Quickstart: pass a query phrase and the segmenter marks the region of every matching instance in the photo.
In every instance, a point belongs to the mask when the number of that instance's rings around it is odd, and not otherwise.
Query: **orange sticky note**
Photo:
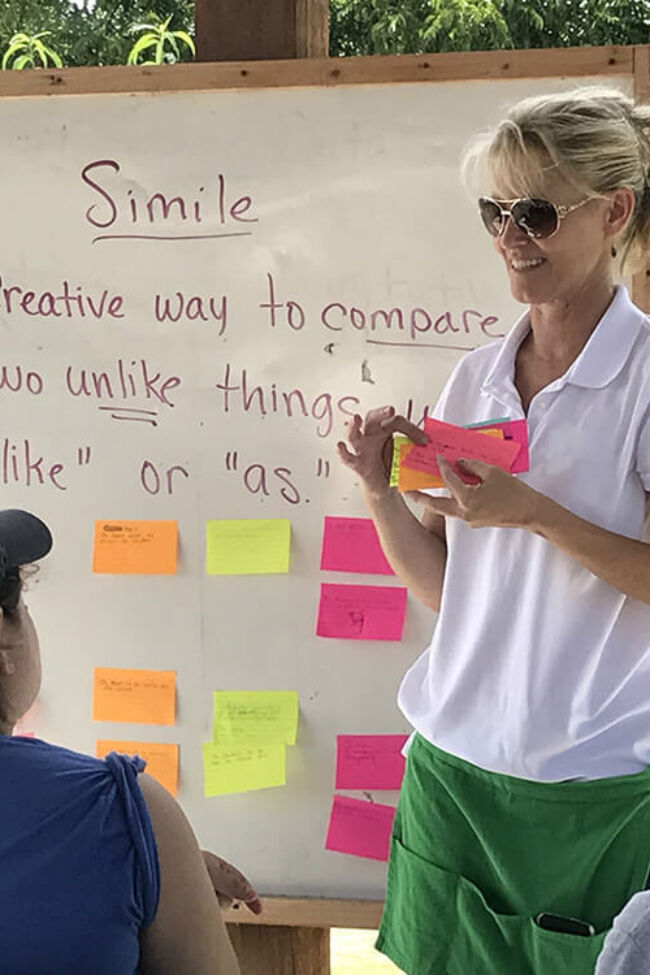
[[[96,757],[103,758],[110,752],[115,752],[132,756],[139,756],[147,763],[146,772],[155,779],[175,797],[178,792],[179,746],[174,744],[117,740],[97,740],[96,745]]]
[[[178,527],[176,521],[153,520],[149,521],[119,520],[97,520],[95,524],[93,559],[93,572],[98,573],[127,574],[175,574],[177,567]]]
[[[175,721],[175,700],[176,676],[174,671],[142,670],[114,668],[94,668],[93,719],[99,721],[113,721],[173,725]]]
[[[398,486],[400,492],[430,488],[445,487],[444,480],[438,475],[409,468],[402,463],[414,445],[408,442],[400,447]],[[503,439],[504,435],[502,430],[494,428],[481,428],[476,431],[487,436]]]

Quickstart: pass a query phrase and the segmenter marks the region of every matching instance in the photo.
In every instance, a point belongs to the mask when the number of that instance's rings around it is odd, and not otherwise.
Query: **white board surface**
[[[549,80],[200,93],[165,95],[0,100],[2,255],[0,262],[0,369],[7,367],[1,392],[0,458],[17,457],[17,480],[8,459],[0,471],[0,502],[38,512],[51,526],[57,542],[27,597],[40,630],[45,670],[42,693],[31,721],[39,737],[93,754],[97,738],[175,742],[181,745],[180,800],[203,845],[233,860],[265,894],[382,898],[385,865],[323,850],[334,785],[335,735],[408,731],[394,701],[401,676],[429,641],[436,617],[410,598],[402,643],[337,641],[314,635],[321,581],[398,585],[398,580],[319,571],[323,516],[365,514],[353,476],[337,462],[335,450],[347,412],[390,403],[419,420],[462,353],[507,331],[522,309],[510,297],[500,264],[458,179],[458,156],[467,139],[524,95],[573,87],[574,81]],[[204,799],[200,745],[211,737],[212,690],[298,690],[300,701],[299,743],[288,751],[286,788]],[[205,524],[208,519],[289,517],[292,525],[291,572],[285,576],[205,576]],[[92,575],[93,522],[98,518],[178,519],[180,537],[179,573],[171,577]],[[178,683],[177,723],[171,728],[92,722],[91,701],[94,666],[175,669]],[[176,322],[157,320],[156,295],[177,310],[181,293],[186,311]],[[185,201],[170,205],[166,220],[155,202],[150,221],[145,202],[156,192]],[[43,292],[61,295],[67,281],[72,299],[57,318]],[[113,397],[94,395],[92,371],[109,375]],[[283,394],[299,389],[307,416],[293,396],[291,417]],[[85,369],[92,395],[70,393],[78,384]],[[397,793],[373,793],[374,800],[396,804]],[[82,318],[75,294],[93,300]],[[277,305],[273,325],[269,305],[271,280]],[[629,91],[626,78],[609,82]]]

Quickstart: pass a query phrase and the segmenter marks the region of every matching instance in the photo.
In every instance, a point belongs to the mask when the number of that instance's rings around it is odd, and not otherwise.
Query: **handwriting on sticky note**
[[[398,445],[393,451],[393,459],[390,484],[397,487],[400,492],[433,488],[445,488],[444,482],[438,473],[432,473],[411,469],[404,464],[405,459],[410,452],[413,443],[409,438],[399,436],[394,438],[394,444]],[[496,437],[504,440],[504,431],[493,426],[488,426],[480,424],[475,427],[484,435]],[[492,421],[496,423],[504,423],[504,421]]]
[[[372,586],[361,586],[338,584],[321,584],[317,631],[318,636],[362,640],[401,640],[407,600],[407,589],[402,587]]]
[[[388,859],[390,840],[395,812],[395,807],[338,796],[334,796],[325,846],[328,850],[384,861]]]
[[[204,774],[204,793],[206,797],[251,791],[286,785],[286,751],[284,745],[225,747],[209,743],[202,745]]]
[[[390,472],[389,481],[389,486],[398,486],[400,468],[405,452],[402,451],[402,448],[409,448],[414,444],[408,437],[401,435],[397,435],[393,437],[392,448],[391,468]]]
[[[392,790],[400,788],[404,772],[405,760],[401,752],[409,735],[400,734],[396,735],[337,735],[337,759],[335,788],[340,789],[369,789]]]
[[[267,744],[295,745],[299,712],[298,693],[293,691],[214,691],[213,743],[224,745]]]
[[[99,520],[95,523],[93,558],[93,572],[98,573],[125,574],[175,574],[177,567],[178,529],[176,521],[135,521]]]
[[[175,692],[176,676],[174,671],[164,671],[109,668],[94,668],[93,719],[99,721],[113,721],[173,725],[175,718]]]
[[[111,752],[133,756],[138,756],[146,762],[146,772],[160,783],[173,797],[178,795],[179,746],[175,744],[117,740],[97,740],[96,745],[96,756],[101,759]]]
[[[324,524],[320,568],[325,570],[377,574],[394,574],[382,550],[376,529],[371,519],[363,518],[333,517],[325,516]]]
[[[285,573],[289,572],[291,531],[291,522],[287,519],[238,519],[234,520],[211,520],[207,522],[206,571],[209,575],[263,574]]]
[[[475,459],[497,466],[508,471],[520,448],[519,444],[497,437],[486,436],[483,431],[471,430],[427,418],[425,422],[425,431],[430,441],[425,445],[414,445],[409,451],[403,462],[406,467],[416,470],[439,475],[437,455],[441,454],[452,464],[461,459]],[[459,471],[460,477],[469,483],[476,483],[476,478]]]

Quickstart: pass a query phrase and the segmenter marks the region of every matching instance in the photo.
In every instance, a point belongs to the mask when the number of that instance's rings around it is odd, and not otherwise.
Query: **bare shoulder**
[[[157,847],[160,870],[160,898],[157,913],[151,925],[141,932],[141,972],[145,975],[168,975],[171,971],[178,975],[238,975],[238,967],[196,836],[179,803],[156,781],[142,773],[139,782],[150,816]]]

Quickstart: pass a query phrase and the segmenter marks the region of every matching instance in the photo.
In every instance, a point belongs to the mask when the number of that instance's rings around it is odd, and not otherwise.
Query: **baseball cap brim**
[[[51,550],[53,542],[52,536],[48,528],[38,517],[20,509],[6,509],[0,511],[0,546],[3,550],[4,557],[0,563],[0,569],[6,570],[34,562],[44,557]],[[2,571],[0,578],[4,575]]]

